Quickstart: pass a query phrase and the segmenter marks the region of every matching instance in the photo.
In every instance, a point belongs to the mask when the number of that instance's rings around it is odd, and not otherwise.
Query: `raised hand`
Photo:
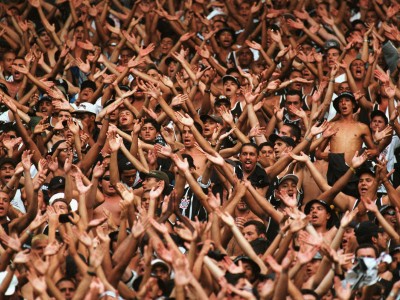
[[[288,154],[295,160],[299,162],[304,162],[304,163],[308,161],[310,161],[310,157],[303,152],[300,152],[300,155],[296,155],[291,152]]]
[[[191,118],[186,112],[184,116],[181,112],[175,112],[175,115],[180,123],[185,126],[190,127],[192,127],[194,124],[194,122],[192,118]]]
[[[358,155],[358,151],[357,151],[352,159],[351,163],[353,168],[357,168],[359,167],[367,160],[368,156],[365,150],[363,153],[364,154]]]
[[[385,138],[390,137],[392,134],[393,130],[391,126],[389,125],[386,127],[381,131],[380,132],[378,128],[374,133],[373,131],[373,138],[375,142],[379,142]]]

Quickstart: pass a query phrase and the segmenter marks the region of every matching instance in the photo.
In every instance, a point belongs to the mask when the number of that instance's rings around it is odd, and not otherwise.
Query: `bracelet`
[[[333,79],[331,79],[328,81],[334,83],[336,81]]]
[[[289,81],[289,84],[292,84],[293,82],[293,80],[291,78]]]
[[[311,142],[312,141],[312,137],[311,139],[307,137],[305,137],[305,139],[307,142]]]
[[[394,126],[394,121],[390,121],[389,124],[390,126]]]
[[[30,237],[34,237],[33,236],[32,230],[31,232],[28,228],[26,231],[26,232]]]
[[[107,114],[104,118],[104,120],[108,120],[106,121],[110,120],[109,114],[108,116]]]
[[[180,151],[180,149],[179,148],[174,150],[171,152],[176,153]]]
[[[378,141],[373,141],[374,146],[375,145],[379,145],[380,142]]]
[[[391,297],[395,298],[394,297],[398,294],[396,293],[392,291],[391,291],[388,296]]]
[[[96,276],[96,273],[95,272],[87,271],[87,274],[91,276]]]
[[[356,174],[356,170],[352,167],[350,165],[349,169],[355,174]]]
[[[364,42],[368,42],[368,39],[364,39]]]
[[[194,86],[199,86],[199,84],[200,83],[196,82],[195,81]]]
[[[211,89],[205,89],[204,92],[207,93],[211,93]]]
[[[8,182],[7,184],[6,182],[5,187],[11,191],[15,190],[14,189],[14,187],[12,187],[8,186]]]

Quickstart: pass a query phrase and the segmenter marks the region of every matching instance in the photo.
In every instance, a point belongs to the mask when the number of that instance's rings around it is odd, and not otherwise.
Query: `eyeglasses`
[[[110,181],[110,176],[103,176],[103,178],[102,179],[106,181]]]

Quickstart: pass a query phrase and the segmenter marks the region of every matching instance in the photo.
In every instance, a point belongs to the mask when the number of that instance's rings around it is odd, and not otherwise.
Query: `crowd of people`
[[[0,299],[308,299],[400,299],[400,160],[399,87],[400,4],[395,0],[94,0],[20,0],[0,2]]]

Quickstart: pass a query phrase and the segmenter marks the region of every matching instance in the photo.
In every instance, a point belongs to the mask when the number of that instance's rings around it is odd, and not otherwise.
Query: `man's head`
[[[357,81],[360,81],[364,79],[365,77],[366,70],[364,61],[360,59],[356,59],[352,61],[350,65],[350,69],[354,79]]]
[[[333,68],[333,67],[337,62],[341,52],[340,49],[341,48],[334,47],[330,47],[326,52],[326,57],[325,55],[326,61],[326,62],[329,68]]]
[[[132,129],[133,125],[134,119],[135,118],[133,114],[129,109],[125,108],[121,108],[119,112],[118,124],[121,130],[128,130]]]
[[[301,109],[303,102],[301,93],[298,91],[293,90],[289,90],[286,95],[286,99],[284,104],[285,106],[285,108],[291,118],[299,118],[294,114],[288,109],[291,107],[298,109]]]
[[[398,224],[396,216],[396,211],[394,206],[390,205],[384,205],[380,210],[380,212],[387,222],[396,230],[398,229]]]
[[[259,153],[261,158],[262,157],[271,159],[275,159],[275,155],[273,147],[274,146],[273,143],[269,142],[262,142],[258,147]]]
[[[384,230],[374,223],[370,221],[366,221],[359,223],[355,228],[355,234],[359,245],[367,243],[375,245],[377,248],[378,242],[378,237],[379,239],[378,233],[384,233]]]
[[[274,134],[269,135],[269,141],[274,144],[274,151],[276,159],[279,159],[283,153],[287,153],[291,151],[294,148],[295,144],[294,140],[290,137],[286,136],[282,136]]]
[[[185,126],[183,128],[182,134],[182,138],[184,146],[188,149],[193,148],[196,141],[193,134],[192,130],[189,127]],[[199,132],[201,133],[203,130],[203,129],[199,123],[195,122],[194,125]]]
[[[90,80],[85,80],[87,81],[82,82],[80,89],[79,98],[79,102],[81,103],[89,101],[92,96],[96,90],[96,83]]]
[[[42,113],[47,116],[51,116],[53,112],[54,108],[52,104],[52,99],[46,95],[45,95],[40,98],[39,99],[36,105],[36,111]]]
[[[6,218],[10,207],[10,198],[8,194],[2,191],[0,191],[0,219],[2,219]]]
[[[249,47],[245,46],[239,49],[237,53],[238,58],[238,62],[241,68],[249,68],[254,59],[254,57],[253,53]]]
[[[223,49],[227,49],[231,47],[235,42],[236,38],[235,32],[232,28],[228,27],[225,27],[216,32],[215,37],[218,43]]]
[[[76,282],[72,278],[68,278],[64,277],[65,278],[61,278],[56,284],[57,287],[60,291],[64,298],[64,299],[69,300],[71,300],[74,296],[76,289]]]
[[[16,161],[11,158],[3,157],[5,158],[0,159],[0,181],[3,186],[10,181],[10,180],[14,174],[16,165]]]
[[[174,40],[172,35],[162,35],[160,43],[160,51],[163,55],[167,55],[171,49],[174,45]]]
[[[300,127],[294,124],[289,123],[287,124],[283,124],[281,128],[279,130],[279,135],[282,136],[287,136],[293,139],[296,143],[299,142],[299,141],[301,137],[301,131]]]
[[[216,115],[203,115],[200,117],[202,121],[204,126],[203,129],[203,136],[206,138],[211,138],[211,137],[216,129],[223,125],[223,121],[222,118]]]
[[[3,55],[2,59],[2,63],[3,69],[6,74],[7,75],[11,75],[12,71],[12,66],[13,62],[16,57],[16,56],[15,52],[11,51],[6,51]]]
[[[23,79],[25,75],[18,71],[14,69],[12,69],[13,80],[16,82],[21,82]],[[15,66],[21,67],[26,66],[26,64],[25,59],[22,57],[17,57],[13,60],[12,65]]]
[[[266,238],[265,233],[266,235],[266,226],[260,221],[254,220],[250,220],[245,223],[242,232],[245,239],[249,242],[251,242],[259,238],[263,238],[264,239]]]
[[[147,174],[142,184],[144,190],[160,187],[160,185],[163,189],[164,192],[166,188],[168,185],[169,187],[169,179],[168,175],[164,172],[156,170],[152,170]]]
[[[377,249],[373,244],[369,243],[363,243],[358,246],[355,252],[355,257],[358,258],[362,258],[366,257],[373,258],[377,258],[379,254]]]
[[[106,170],[103,175],[100,181],[99,180],[99,185],[101,188],[103,193],[108,196],[112,196],[117,194],[117,192],[114,187],[111,183],[110,171],[108,170]]]
[[[160,279],[164,282],[168,281],[170,278],[170,271],[171,271],[170,267],[167,263],[160,259],[156,259],[151,262],[151,270],[152,276],[156,277]]]
[[[348,92],[344,92],[340,94],[334,100],[333,105],[337,112],[338,112],[343,116],[351,115],[351,114],[355,113],[358,109],[358,105],[353,94]]]
[[[332,211],[330,207],[326,202],[322,200],[315,199],[310,201],[306,204],[306,205],[304,209],[305,214],[310,216],[310,223],[315,227],[328,228],[328,225],[329,221],[332,217]]]
[[[31,243],[31,251],[37,254],[41,257],[43,256],[44,250],[48,244],[49,239],[47,235],[43,234],[38,234],[34,236],[33,237]]]
[[[223,89],[224,93],[227,97],[231,97],[235,96],[238,91],[240,87],[240,82],[237,77],[236,77],[232,75],[226,75],[222,77],[223,85]]]
[[[370,195],[375,193],[378,187],[378,183],[376,177],[375,179],[375,174],[372,169],[365,167],[361,167],[358,171],[357,175],[359,176],[358,189],[359,194],[361,197]]]
[[[242,145],[239,155],[239,159],[242,164],[243,170],[244,172],[248,174],[252,172],[255,168],[257,163],[258,157],[258,148],[256,144],[250,143],[246,143]]]
[[[379,131],[379,132],[383,130],[387,125],[388,123],[388,119],[385,114],[381,111],[379,110],[375,110],[371,112],[371,118],[370,127],[373,132]]]
[[[297,81],[293,81],[288,87],[288,89],[292,91],[301,92],[303,84]],[[303,76],[301,71],[296,70],[292,70],[289,75],[289,80],[292,80],[296,78],[302,78]]]
[[[143,125],[142,125],[140,134],[143,141],[148,142],[154,143],[156,138],[159,133],[160,129],[160,126],[157,121],[153,120],[155,119],[147,118],[149,119],[145,119]]]
[[[297,185],[299,180],[297,176],[294,174],[288,174],[279,179],[278,184],[276,191],[279,193],[284,192],[289,195],[287,196],[293,197],[293,196],[297,198],[298,192]]]

